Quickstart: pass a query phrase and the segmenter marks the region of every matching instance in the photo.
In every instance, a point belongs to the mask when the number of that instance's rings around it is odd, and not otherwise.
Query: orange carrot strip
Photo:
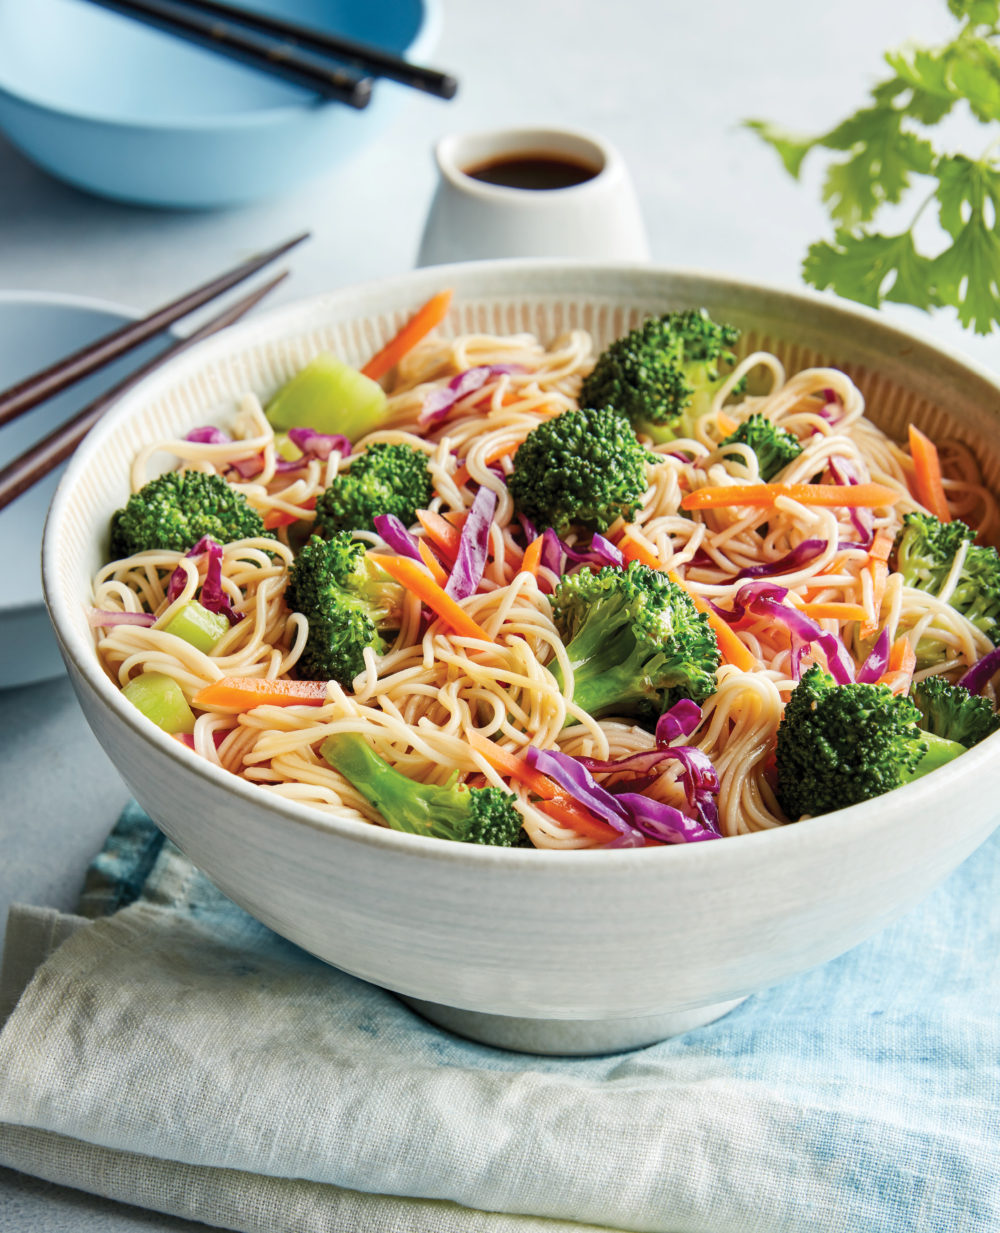
[[[261,705],[322,705],[326,700],[327,682],[237,677],[227,677],[214,682],[202,688],[191,700],[196,707],[216,707],[245,711]]]
[[[617,545],[622,553],[623,557],[629,562],[636,561],[650,568],[660,570],[664,568],[663,563],[652,549],[647,544],[641,534],[633,524],[625,524],[624,532]]]
[[[908,431],[910,451],[914,465],[914,485],[916,499],[941,522],[951,522],[951,517],[943,485],[941,468],[937,448],[931,440],[914,425],[910,423]]]
[[[541,554],[544,543],[544,536],[539,535],[530,543],[524,553],[519,572],[527,572],[537,577],[537,573],[540,563]]]
[[[902,694],[908,692],[916,665],[916,654],[907,637],[900,637],[894,641],[891,648],[885,673],[879,678],[877,683],[889,686],[894,694]]]
[[[869,636],[876,631],[881,607],[885,594],[889,574],[888,559],[894,542],[893,536],[882,527],[875,535],[869,553],[869,560],[866,566],[872,580],[872,610],[860,627],[860,632],[863,637]]]
[[[263,524],[266,529],[275,529],[281,526],[290,525],[300,520],[302,515],[295,513],[290,513],[280,509],[274,508],[263,515]],[[303,504],[303,508],[313,509],[315,505],[315,497],[310,497]]]
[[[731,435],[738,427],[737,422],[732,419],[722,411],[719,411],[717,415],[717,422],[720,432],[727,437]]]
[[[435,581],[442,587],[446,585],[449,575],[434,555],[425,539],[417,538],[417,545],[421,558],[431,573]]]
[[[468,516],[468,511],[464,510],[449,510],[443,516],[445,521],[460,531],[464,526]]]
[[[437,294],[420,307],[417,311],[404,325],[361,369],[362,373],[374,380],[378,380],[397,364],[408,352],[446,317],[453,293],[449,288]]]
[[[467,734],[470,746],[504,777],[521,782],[532,793],[542,799],[547,807],[539,806],[543,811],[586,837],[607,841],[618,835],[614,829],[593,815],[551,779],[529,765],[523,756],[504,749],[479,733],[472,731]]]
[[[873,508],[894,505],[903,495],[890,487],[875,483],[860,483],[855,485],[795,484],[767,484],[711,486],[698,489],[686,495],[681,502],[681,508],[688,510],[715,508],[730,506],[769,507],[780,497],[787,497],[807,505],[856,508],[861,507]]]
[[[569,799],[556,798],[536,803],[536,808],[564,826],[568,826],[582,836],[604,843],[618,837],[618,832],[608,824],[593,816],[585,813],[579,805],[574,802],[569,804]]]
[[[464,636],[489,642],[494,641],[431,576],[425,567],[410,558],[372,554],[372,559],[398,582],[430,608],[456,633]]]
[[[692,599],[697,610],[705,614],[717,640],[722,658],[742,671],[748,672],[758,667],[758,661],[723,618],[719,617],[703,598],[690,590],[674,571],[668,571],[668,577],[684,589]]]
[[[801,605],[798,610],[815,620],[830,619],[841,621],[866,621],[869,612],[861,605],[847,602],[829,601],[818,601]]]
[[[459,549],[460,539],[460,531],[439,514],[428,510],[417,510],[417,518],[427,535],[448,557],[452,563]]]

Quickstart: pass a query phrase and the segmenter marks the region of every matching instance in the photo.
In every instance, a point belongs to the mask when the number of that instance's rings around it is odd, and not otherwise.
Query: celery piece
[[[230,627],[229,619],[223,614],[211,612],[195,599],[183,604],[177,612],[162,628],[164,632],[178,636],[204,653],[208,653]]]
[[[194,726],[195,718],[177,681],[163,674],[152,672],[145,672],[130,680],[123,688],[122,693],[145,716],[167,733],[192,733]]]
[[[386,395],[379,384],[330,354],[322,354],[313,360],[279,390],[266,406],[266,417],[276,430],[287,430],[294,427],[306,427],[328,434],[343,434],[353,441],[381,426],[386,404]]]

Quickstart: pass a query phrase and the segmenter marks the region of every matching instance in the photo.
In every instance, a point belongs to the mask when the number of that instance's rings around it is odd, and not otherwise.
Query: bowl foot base
[[[647,1046],[707,1024],[723,1016],[742,1002],[743,998],[690,1009],[628,1018],[606,1019],[537,1019],[485,1013],[451,1007],[397,994],[412,1009],[435,1025],[479,1043],[519,1052],[563,1056],[583,1056],[615,1053]]]

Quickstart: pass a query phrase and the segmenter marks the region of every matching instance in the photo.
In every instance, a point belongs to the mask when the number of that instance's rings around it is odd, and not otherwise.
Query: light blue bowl
[[[322,102],[308,92],[80,0],[18,0],[0,6],[0,128],[27,157],[58,178],[101,196],[161,207],[200,208],[230,206],[281,194],[329,168],[380,133],[405,100],[407,88],[384,79],[376,84],[370,105],[362,112],[337,102]],[[273,13],[426,62],[437,40],[440,19],[439,0],[241,0],[246,7]]]

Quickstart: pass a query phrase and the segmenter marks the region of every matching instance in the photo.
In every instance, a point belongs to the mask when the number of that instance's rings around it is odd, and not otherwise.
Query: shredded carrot
[[[447,556],[449,563],[453,563],[458,551],[460,542],[460,530],[454,526],[439,514],[428,510],[417,510],[417,518],[427,535]]]
[[[527,572],[537,577],[537,572],[540,565],[541,554],[544,543],[544,535],[539,535],[530,543],[524,553],[519,572]]]
[[[885,594],[889,573],[888,560],[894,540],[892,534],[882,527],[875,535],[869,553],[869,560],[864,567],[870,575],[872,583],[872,610],[861,624],[860,633],[863,637],[868,637],[876,631],[882,604]]]
[[[586,837],[606,841],[615,838],[617,833],[612,827],[595,817],[555,782],[528,764],[524,757],[504,749],[478,732],[472,731],[467,734],[470,746],[504,777],[519,781],[534,795],[541,798],[545,804],[537,806],[561,823],[570,827]]]
[[[663,563],[653,550],[641,532],[632,524],[625,524],[624,531],[617,545],[625,559],[629,562],[636,561],[650,568],[660,570],[664,568]]]
[[[717,412],[717,423],[720,431],[726,438],[737,430],[738,424],[722,411]]]
[[[289,525],[301,519],[301,514],[288,512],[274,507],[263,515],[263,524],[266,529],[275,529],[281,526]],[[301,508],[308,509],[314,509],[316,498],[311,496],[303,502]]]
[[[431,576],[423,565],[407,557],[372,554],[372,559],[398,582],[415,595],[459,635],[489,642],[494,641]]]
[[[798,610],[815,620],[831,619],[839,621],[866,621],[869,612],[861,605],[847,602],[831,601],[818,601],[801,605]]]
[[[420,341],[446,317],[449,308],[453,292],[449,289],[438,293],[425,303],[383,347],[361,369],[361,373],[377,381],[388,372]]]
[[[914,486],[916,499],[941,522],[951,522],[951,517],[944,490],[939,456],[935,444],[914,425],[910,423],[908,431],[910,451],[914,465]]]
[[[238,677],[225,677],[202,688],[192,699],[194,705],[201,708],[212,707],[246,711],[258,706],[322,705],[326,700],[327,682]]]
[[[449,575],[435,556],[425,539],[417,538],[417,545],[421,558],[430,571],[433,578],[442,587],[446,585]]]
[[[905,694],[909,690],[916,664],[916,654],[907,636],[896,638],[891,647],[886,670],[876,683],[888,686],[894,694]]]
[[[902,497],[901,493],[887,486],[875,483],[860,483],[855,485],[797,484],[764,484],[712,486],[700,488],[686,495],[681,502],[682,509],[691,510],[735,506],[769,507],[780,497],[786,497],[807,505],[856,508],[861,507],[874,508],[893,505]]]
[[[682,579],[673,571],[668,571],[668,577],[684,589],[691,598],[697,610],[707,616],[709,624],[716,636],[722,658],[742,671],[749,672],[758,666],[758,661],[730,627],[706,602],[703,598],[690,590]]]
[[[449,510],[443,516],[445,520],[460,531],[464,526],[468,516],[468,510]]]

